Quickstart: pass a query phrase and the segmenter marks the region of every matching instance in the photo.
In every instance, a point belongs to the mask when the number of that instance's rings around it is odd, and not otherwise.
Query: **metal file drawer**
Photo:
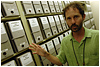
[[[22,66],[35,66],[35,65],[34,61],[30,52],[26,52],[28,53],[25,53],[21,55],[16,58],[19,62],[20,61]]]
[[[46,28],[48,29],[44,29],[44,31],[47,39],[48,38],[52,36],[52,34],[50,28]]]
[[[26,15],[27,14],[35,14],[35,12],[31,1],[22,1],[23,7]]]
[[[14,54],[12,47],[8,38],[8,35],[7,34],[3,23],[1,23],[1,59],[3,59],[10,56]]]
[[[18,51],[20,51],[26,48],[28,48],[29,44],[28,46],[28,42],[23,28],[20,20],[15,20],[17,21],[11,21],[7,22],[8,28],[9,26],[9,31],[10,31],[12,38],[11,36],[12,40],[11,38],[12,42],[13,42],[16,43],[12,45],[16,45]]]
[[[36,14],[42,14],[43,12],[40,2],[41,1],[33,1],[33,3],[35,10]]]
[[[5,16],[14,16],[19,15],[19,14],[15,1],[2,1],[1,4],[2,2],[2,6],[5,12]]]
[[[54,6],[53,1],[48,1],[51,12],[51,13],[55,13],[56,11]]]
[[[47,1],[41,1],[42,6],[44,11],[44,13],[50,13],[50,9],[49,9]]]

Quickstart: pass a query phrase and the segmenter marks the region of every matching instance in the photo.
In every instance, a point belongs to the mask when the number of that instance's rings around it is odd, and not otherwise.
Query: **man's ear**
[[[85,20],[86,14],[83,15],[83,20]]]

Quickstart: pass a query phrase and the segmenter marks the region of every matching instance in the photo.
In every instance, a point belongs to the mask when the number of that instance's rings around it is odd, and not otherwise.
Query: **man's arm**
[[[44,57],[47,58],[50,62],[52,62],[53,64],[56,64],[56,65],[62,65],[62,64],[58,58],[52,55],[45,50],[41,46],[37,45],[36,44],[32,43],[33,45],[28,45],[33,48],[29,48],[31,50],[35,51],[35,52],[33,52],[33,54],[37,54]],[[34,45],[34,46],[33,46]]]

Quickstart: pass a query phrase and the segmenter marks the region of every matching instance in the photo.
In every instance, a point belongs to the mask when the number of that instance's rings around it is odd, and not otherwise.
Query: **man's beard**
[[[76,23],[72,24],[70,28],[69,24],[68,26],[70,30],[71,28],[72,32],[78,32],[82,27],[83,23],[81,21],[80,25],[76,25]],[[77,27],[75,28],[73,30],[73,27]]]

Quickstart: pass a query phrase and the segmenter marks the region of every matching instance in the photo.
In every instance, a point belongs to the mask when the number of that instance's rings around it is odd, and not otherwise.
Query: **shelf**
[[[8,21],[20,19],[20,16],[13,16],[9,17],[5,17],[1,18],[1,22],[6,21]]]
[[[43,14],[36,14],[26,15],[25,14],[26,18],[37,17],[48,16],[56,15],[63,14],[61,12],[59,13],[55,13]]]

